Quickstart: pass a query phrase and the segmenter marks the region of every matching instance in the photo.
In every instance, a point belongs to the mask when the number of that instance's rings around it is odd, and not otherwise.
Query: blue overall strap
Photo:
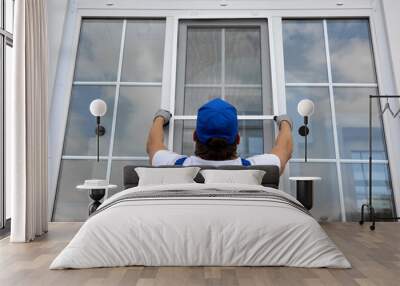
[[[251,164],[251,162],[245,159],[241,158],[241,162],[243,166],[250,166]]]
[[[177,166],[183,166],[184,161],[188,158],[187,157],[183,157],[177,160],[176,161],[174,165]]]

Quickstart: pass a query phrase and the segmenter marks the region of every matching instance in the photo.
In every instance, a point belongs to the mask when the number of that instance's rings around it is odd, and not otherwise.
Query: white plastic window
[[[290,167],[291,175],[308,175],[319,176],[324,179],[316,183],[316,202],[311,212],[320,220],[359,220],[360,207],[367,200],[368,182],[368,115],[369,94],[378,94],[378,89],[369,23],[368,19],[322,19],[320,20],[283,20],[283,36],[287,108],[294,119],[294,154]],[[376,111],[380,108],[378,102],[374,102],[373,134],[374,172],[374,205],[380,216],[393,216],[393,201],[382,122]],[[309,163],[304,163],[304,138],[297,133],[298,128],[304,121],[296,112],[297,103],[305,97],[315,102],[315,112],[310,119],[310,127],[311,131],[308,142],[308,151]]]
[[[90,178],[108,179],[110,183],[119,185],[119,189],[113,191],[120,191],[122,187],[122,169],[125,164],[147,164],[147,155],[145,151],[145,140],[152,121],[152,116],[160,106],[165,33],[165,20],[151,19],[140,20],[130,19],[82,19],[71,95],[60,170],[53,216],[53,220],[58,221],[84,220],[87,216],[87,193],[76,191],[75,186]],[[89,111],[90,101],[101,97],[107,104],[107,114],[100,120],[106,131],[100,140],[100,162],[95,161],[97,150],[95,128],[96,121]]]

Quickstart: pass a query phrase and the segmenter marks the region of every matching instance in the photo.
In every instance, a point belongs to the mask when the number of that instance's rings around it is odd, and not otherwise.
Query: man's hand
[[[161,109],[157,111],[154,116],[153,122],[154,122],[156,118],[160,117],[164,119],[164,123],[163,125],[165,126],[169,124],[169,121],[172,115],[171,114],[168,110]]]
[[[282,115],[278,116],[273,117],[279,128],[279,133],[276,139],[275,144],[271,152],[273,154],[279,157],[281,163],[281,167],[280,172],[282,174],[286,165],[288,161],[291,157],[293,148],[292,137],[292,129],[293,123],[288,115]]]
[[[284,115],[274,116],[274,120],[275,120],[279,128],[281,128],[281,124],[282,122],[286,122],[290,125],[291,131],[293,128],[293,124],[291,118],[286,114],[282,114]]]
[[[166,150],[166,146],[164,144],[164,126],[168,125],[171,117],[171,113],[167,110],[159,109],[154,116],[153,123],[148,136],[147,145],[147,152],[149,156],[150,164],[152,164],[152,160],[156,152],[160,150]]]

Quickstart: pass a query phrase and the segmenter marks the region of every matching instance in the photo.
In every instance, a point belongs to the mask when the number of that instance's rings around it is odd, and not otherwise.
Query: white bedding
[[[293,197],[281,191],[260,186],[231,184],[181,184],[175,185],[137,187],[123,191],[108,199],[100,206],[103,210],[88,219],[65,249],[61,252],[51,264],[50,269],[104,267],[135,265],[156,266],[202,266],[207,265],[230,266],[280,266],[350,268],[350,263],[311,216],[290,205],[256,198],[180,198],[160,198],[126,201],[104,206],[132,192],[176,190],[192,190],[204,191],[208,189],[227,190],[261,190],[275,193],[296,202]]]

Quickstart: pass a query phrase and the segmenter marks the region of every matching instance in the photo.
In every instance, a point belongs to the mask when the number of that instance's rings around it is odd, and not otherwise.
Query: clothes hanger
[[[390,113],[394,118],[394,114],[393,111],[391,109],[389,102],[389,98],[386,98],[386,103],[382,111],[381,110],[381,115],[383,115],[388,109]]]
[[[396,118],[398,115],[400,118],[400,107],[399,109],[393,116],[393,118]]]

